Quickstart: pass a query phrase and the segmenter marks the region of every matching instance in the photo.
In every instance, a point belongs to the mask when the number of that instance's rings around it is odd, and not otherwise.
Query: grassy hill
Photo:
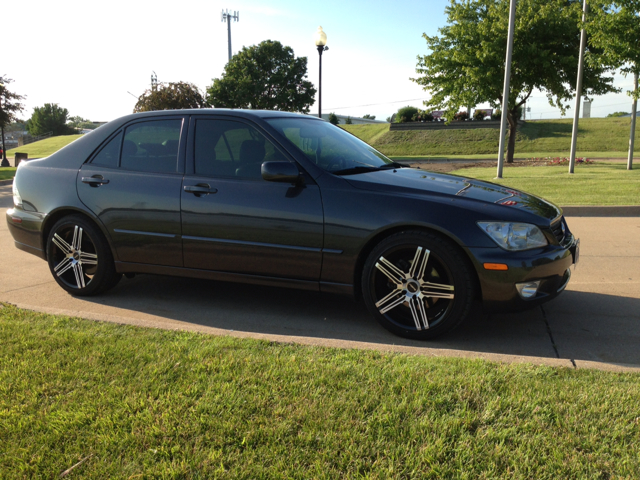
[[[391,132],[388,124],[372,124],[370,125],[341,125],[341,127],[355,135],[387,155],[394,156],[460,156],[468,158],[475,158],[485,156],[495,156],[498,149],[499,129],[400,131]],[[578,156],[599,157],[605,156],[626,158],[630,124],[630,118],[594,118],[580,120],[577,145]],[[515,151],[517,157],[554,156],[569,156],[572,127],[572,119],[531,121],[519,126]],[[28,153],[30,159],[46,157],[80,137],[80,135],[69,135],[50,138],[8,151],[7,156],[11,158],[16,151]],[[637,146],[640,150],[640,121],[636,129]]]
[[[23,146],[18,147],[13,149],[7,150],[7,157],[13,159],[15,152],[27,153],[30,159],[47,157],[82,136],[83,135],[77,134],[75,135],[68,135],[52,137],[36,142]]]
[[[387,155],[400,156],[475,155],[497,153],[499,140],[499,129],[441,130],[409,131],[389,131],[389,124],[376,125],[341,125],[344,129],[357,136]],[[572,127],[572,119],[529,121],[525,124],[519,126],[515,151],[517,156],[569,155]],[[587,156],[599,152],[605,153],[620,152],[617,156],[624,157],[628,148],[630,118],[593,118],[580,120],[577,144],[578,154]],[[636,128],[636,135],[640,140],[640,122]]]

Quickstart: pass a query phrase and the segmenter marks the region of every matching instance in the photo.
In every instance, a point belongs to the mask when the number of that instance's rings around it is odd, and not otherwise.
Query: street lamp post
[[[318,117],[321,118],[321,109],[322,87],[322,57],[323,51],[328,50],[328,47],[326,47],[327,37],[320,25],[315,35],[315,44],[317,48],[319,55],[319,72],[318,107]]]

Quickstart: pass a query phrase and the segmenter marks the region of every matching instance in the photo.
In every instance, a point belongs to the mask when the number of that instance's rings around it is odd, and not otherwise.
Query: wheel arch
[[[389,237],[400,232],[425,232],[433,234],[439,237],[454,247],[458,252],[471,271],[477,297],[481,298],[482,293],[480,280],[475,266],[468,253],[463,247],[459,240],[453,236],[433,227],[421,225],[397,225],[376,233],[376,234],[369,239],[361,250],[356,261],[354,272],[354,294],[356,299],[360,300],[362,296],[362,274],[365,262],[377,244]]]
[[[106,229],[100,220],[84,210],[74,207],[64,207],[53,211],[47,215],[43,223],[42,232],[42,248],[46,260],[47,252],[47,245],[46,243],[52,228],[61,219],[70,215],[78,215],[83,217],[96,226],[106,239],[114,259],[117,259],[116,252]]]

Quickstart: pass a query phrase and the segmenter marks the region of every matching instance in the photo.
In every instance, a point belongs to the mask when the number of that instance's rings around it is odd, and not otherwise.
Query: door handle
[[[104,179],[102,175],[94,175],[91,177],[82,177],[81,179],[83,183],[88,184],[93,187],[98,187],[101,185],[110,183],[108,179]]]
[[[214,188],[211,188],[209,184],[202,183],[194,186],[188,185],[183,187],[185,192],[195,194],[196,196],[212,194],[216,194],[218,190]]]

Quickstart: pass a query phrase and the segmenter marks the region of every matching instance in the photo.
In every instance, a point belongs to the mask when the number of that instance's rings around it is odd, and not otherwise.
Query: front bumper
[[[575,264],[578,257],[579,247],[579,239],[573,237],[562,246],[553,245],[540,249],[521,252],[508,252],[499,248],[468,248],[478,276],[481,290],[483,307],[486,312],[504,312],[524,310],[544,303],[556,297],[567,287],[571,274],[571,266]],[[515,284],[540,281],[536,294],[528,299],[521,298]],[[498,263],[508,265],[508,270],[503,271],[487,270],[483,267],[484,263]]]

